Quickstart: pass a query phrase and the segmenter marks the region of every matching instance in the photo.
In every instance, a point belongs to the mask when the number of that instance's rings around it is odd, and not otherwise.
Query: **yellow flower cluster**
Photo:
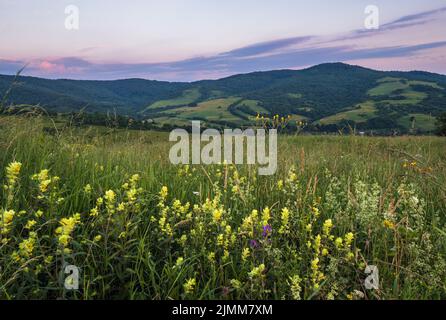
[[[166,200],[166,199],[168,195],[168,190],[167,186],[163,186],[160,192],[160,196],[162,200]]]
[[[14,210],[8,210],[4,211],[2,210],[0,217],[0,234],[2,235],[6,235],[9,233],[12,222],[15,215],[16,214]]]
[[[38,260],[30,269],[36,272],[61,257],[53,253],[70,255],[72,249],[79,248],[94,255],[105,247],[117,246],[126,250],[142,233],[139,227],[143,224],[148,238],[157,245],[157,249],[147,248],[151,254],[164,256],[170,272],[178,273],[179,289],[174,291],[185,293],[181,297],[192,297],[198,290],[198,278],[192,277],[202,270],[195,267],[203,265],[203,272],[222,272],[224,279],[219,285],[231,294],[243,296],[251,292],[267,298],[271,292],[271,282],[276,280],[275,272],[268,273],[276,266],[290,271],[280,283],[281,289],[285,288],[284,298],[303,299],[312,293],[328,299],[337,296],[336,286],[326,285],[333,276],[331,268],[336,263],[355,264],[353,247],[355,236],[350,232],[337,237],[337,225],[345,225],[337,221],[337,214],[323,212],[320,198],[301,201],[298,175],[293,167],[277,185],[283,192],[277,193],[278,200],[261,206],[252,193],[253,178],[231,165],[226,165],[213,172],[212,180],[219,177],[209,190],[200,187],[199,197],[190,196],[195,200],[207,193],[206,200],[195,203],[185,202],[172,196],[176,195],[166,185],[149,195],[137,186],[141,176],[135,174],[127,177],[120,186],[105,191],[97,198],[92,196],[96,192],[89,183],[80,188],[81,197],[90,205],[84,220],[79,213],[66,217],[57,216],[61,208],[52,204],[53,194],[60,195],[55,183],[48,170],[43,170],[32,177],[38,181],[38,194],[44,196],[46,201],[37,201],[37,208],[31,207],[17,213],[13,210],[2,210],[0,217],[1,234],[10,237],[8,257],[21,264],[32,264]],[[10,177],[18,177],[20,168],[16,165],[8,169]],[[233,279],[226,273],[236,265],[237,279]],[[41,258],[49,246],[55,251],[46,258]],[[50,243],[43,234],[49,230],[52,235]],[[20,229],[26,238],[16,236],[14,232]],[[155,199],[155,206],[146,205]],[[184,172],[190,172],[188,168],[183,168]]]
[[[282,234],[288,234],[289,232],[289,220],[290,214],[288,209],[287,208],[283,208],[281,214],[281,225],[279,229],[279,233]]]
[[[139,174],[135,174],[130,177],[128,184],[127,182],[123,185],[123,189],[126,190],[126,195],[129,206],[130,205],[134,204],[137,198],[137,195],[142,192],[142,188],[138,188],[138,182],[140,178]]]
[[[223,211],[221,208],[218,208],[213,211],[213,219],[215,223],[219,223],[220,222],[222,217]]]
[[[186,295],[191,294],[194,292],[196,285],[196,279],[194,278],[190,278],[190,280],[189,278],[183,286],[184,290],[184,291]]]
[[[39,189],[41,193],[44,194],[48,191],[51,184],[56,182],[60,180],[58,176],[51,177],[49,174],[49,170],[47,169],[43,169],[37,174],[33,175],[32,179],[38,181],[39,185]],[[38,198],[43,198],[42,194],[40,197]]]
[[[257,114],[256,117],[256,121],[258,124],[259,122],[262,127],[267,128],[275,128],[273,129],[279,128],[283,128],[287,126],[292,117],[291,115],[283,116],[278,115],[278,114],[274,115],[270,118],[267,116],[262,114]]]
[[[68,247],[69,243],[72,238],[71,236],[75,228],[79,223],[80,225],[81,218],[79,212],[71,217],[67,218],[62,218],[59,222],[60,226],[57,228],[55,232],[57,237],[58,242],[63,248],[63,252],[67,254],[71,252],[71,251]]]
[[[312,261],[311,262],[311,280],[313,287],[315,290],[319,289],[320,283],[322,281],[326,278],[324,274],[320,269],[320,263],[322,258],[321,255],[323,256],[327,254],[328,254],[328,252],[327,248],[323,247],[322,246],[322,238],[320,234],[319,234],[314,237],[313,244],[313,254],[314,256]]]
[[[247,235],[251,238],[255,237],[254,236],[256,226],[258,217],[258,211],[254,209],[255,210],[252,210],[250,215],[246,216],[243,220],[239,231],[245,235]]]
[[[259,266],[253,268],[248,274],[248,275],[251,279],[260,277],[264,276],[265,266],[264,264],[260,264]]]
[[[295,275],[289,278],[289,284],[291,292],[291,295],[294,300],[301,300],[301,295],[302,289],[301,285],[302,279],[297,275]]]
[[[241,257],[243,262],[246,262],[248,259],[250,255],[250,250],[249,248],[245,248],[242,250],[242,254]]]
[[[262,212],[262,226],[264,227],[268,225],[269,225],[269,221],[271,218],[271,212],[269,208],[270,207],[265,207]]]
[[[28,238],[23,240],[19,245],[19,250],[18,252],[16,251],[12,253],[12,258],[14,261],[23,263],[32,256],[35,246],[37,239],[37,233],[35,232],[30,232]]]
[[[109,214],[111,214],[115,213],[115,207],[116,197],[116,193],[112,190],[107,190],[105,193],[104,198],[106,207]]]
[[[385,228],[392,229],[392,230],[395,229],[395,224],[391,221],[389,219],[385,219],[383,222],[383,225]]]
[[[20,173],[20,172],[22,165],[20,162],[11,162],[6,168],[6,175],[8,186],[6,187],[11,187],[15,184]]]
[[[20,172],[22,165],[20,162],[11,162],[6,168],[6,172],[7,184],[3,186],[6,191],[7,189],[7,201],[6,205],[9,206],[13,200],[14,196],[14,191]]]
[[[327,219],[324,223],[323,226],[323,231],[324,235],[328,236],[330,233],[333,226],[332,220],[331,219]]]
[[[92,188],[90,184],[86,184],[88,185],[85,185],[84,190],[85,193],[90,194],[92,190]]]

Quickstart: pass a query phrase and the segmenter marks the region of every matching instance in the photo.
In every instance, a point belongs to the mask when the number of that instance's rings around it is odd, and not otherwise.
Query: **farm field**
[[[369,101],[362,104],[358,105],[356,109],[351,110],[342,112],[335,115],[324,118],[319,121],[322,124],[333,124],[338,122],[342,120],[350,120],[354,121],[358,123],[364,122],[373,117],[377,110],[376,109],[373,102]]]
[[[178,114],[182,117],[188,119],[206,118],[210,121],[215,120],[232,120],[236,121],[241,119],[233,116],[228,110],[228,106],[240,99],[236,98],[225,98],[223,99],[219,99],[211,100],[199,103],[196,107],[191,107],[178,109],[174,109],[165,113],[170,114]]]
[[[0,199],[0,298],[5,299],[36,299],[57,298],[80,299],[414,299],[446,299],[446,139],[437,137],[419,137],[377,138],[350,136],[278,136],[278,173],[273,176],[258,176],[255,167],[246,165],[172,166],[168,157],[170,145],[167,133],[110,129],[103,127],[60,127],[52,131],[49,119],[2,117],[0,121],[0,177],[3,187]],[[63,267],[67,264],[77,266],[80,271],[79,291],[65,289]],[[367,266],[376,266],[379,271],[378,289],[368,290],[365,285]]]
[[[164,100],[158,101],[150,105],[146,110],[147,110],[169,106],[179,106],[184,105],[195,102],[196,100],[200,98],[200,92],[196,89],[193,89],[189,90],[185,90],[182,94],[182,96],[174,99]]]

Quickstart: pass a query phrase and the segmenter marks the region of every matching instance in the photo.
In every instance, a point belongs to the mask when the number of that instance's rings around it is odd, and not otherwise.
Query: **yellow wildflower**
[[[215,254],[214,252],[210,252],[207,257],[208,259],[211,263],[215,262]]]
[[[125,231],[123,231],[119,234],[118,239],[123,239],[127,237],[127,232]]]
[[[315,206],[313,206],[312,209],[313,213],[316,218],[318,218],[320,214],[319,209]]]
[[[239,280],[235,279],[231,279],[230,282],[231,286],[235,289],[237,290],[241,288],[242,287],[242,283]]]
[[[32,255],[36,241],[37,237],[37,233],[35,232],[30,232],[29,237],[29,238],[24,240],[19,244],[19,248],[20,256],[25,257],[23,258],[28,258]]]
[[[337,248],[341,248],[343,243],[343,239],[339,237],[337,239],[336,237],[335,244]]]
[[[66,247],[71,239],[71,235],[74,230],[76,226],[76,225],[80,223],[80,215],[81,214],[77,213],[71,217],[67,218],[62,218],[59,222],[60,226],[57,228],[55,232],[58,237],[58,242],[64,247]],[[68,253],[68,250],[63,251]]]
[[[223,234],[219,234],[217,237],[217,245],[222,246],[224,245],[224,236]]]
[[[69,241],[71,238],[71,236],[64,234],[63,234],[58,237],[58,242],[64,246],[64,247],[68,245]]]
[[[222,216],[222,212],[223,213],[221,209],[215,209],[213,213],[213,218],[214,222],[218,223],[220,220]]]
[[[188,237],[187,239],[187,235],[183,234],[178,241],[179,244],[183,246],[186,244]]]
[[[344,239],[345,243],[345,246],[348,247],[350,246],[354,238],[354,234],[351,232],[350,232],[346,234]]]
[[[114,203],[115,199],[116,199],[116,195],[114,191],[113,190],[109,190],[105,192],[105,194],[104,199],[109,203]]]
[[[84,188],[84,192],[88,194],[91,193],[92,189],[91,185],[89,184],[87,184]]]
[[[262,214],[262,221],[263,219],[262,224],[263,226],[267,226],[269,223],[269,221],[271,217],[270,211],[269,207],[267,207],[263,209]]]
[[[25,229],[32,229],[33,227],[36,223],[36,221],[34,220],[29,220],[25,226]]]
[[[161,189],[160,194],[161,198],[164,200],[166,199],[168,194],[168,190],[167,186],[163,186]]]
[[[311,268],[313,271],[317,271],[319,267],[318,265],[319,263],[319,258],[316,257],[316,258],[312,260],[311,264]]]
[[[6,177],[10,186],[14,185],[17,179],[21,169],[22,165],[20,162],[11,162],[6,168]]]
[[[333,226],[332,220],[330,219],[328,219],[324,222],[323,227],[323,231],[325,235],[329,235],[331,230]]]
[[[98,216],[99,212],[98,213],[98,209],[96,206],[94,209],[93,207],[90,211],[90,216],[94,217],[97,216]]]
[[[313,245],[315,252],[319,254],[321,243],[321,237],[319,234],[315,237],[314,241],[314,245]]]
[[[185,293],[186,294],[190,294],[194,292],[196,285],[196,280],[193,278],[189,278],[183,286]]]
[[[49,179],[45,180],[44,180],[40,182],[39,187],[40,191],[43,193],[47,192],[49,184],[51,183],[51,180]]]
[[[250,278],[254,278],[259,277],[263,275],[265,269],[265,265],[264,264],[260,264],[258,267],[254,267],[248,274],[248,275]]]
[[[121,203],[119,203],[117,207],[117,211],[121,212],[125,210],[125,205],[122,201]]]
[[[289,210],[287,208],[283,208],[282,210],[281,217],[281,221],[282,223],[280,228],[279,229],[279,233],[282,234],[288,233],[289,214]]]
[[[386,228],[391,229],[395,229],[395,224],[391,221],[387,219],[386,218],[383,222],[383,226]]]
[[[176,261],[176,266],[178,267],[182,265],[184,261],[184,258],[182,257],[178,257]]]
[[[311,232],[312,230],[312,224],[310,223],[306,225],[306,230],[307,232]]]
[[[242,257],[241,255],[242,261],[244,261],[245,262],[248,258],[250,256],[250,252],[249,248],[244,248],[242,252]]]
[[[302,289],[301,284],[302,279],[297,275],[295,275],[289,278],[290,282],[289,283],[291,291],[292,298],[295,300],[301,300],[301,293]]]
[[[15,215],[15,211],[13,210],[6,210],[8,211],[3,211],[0,215],[0,234],[5,235],[9,232],[12,221]]]

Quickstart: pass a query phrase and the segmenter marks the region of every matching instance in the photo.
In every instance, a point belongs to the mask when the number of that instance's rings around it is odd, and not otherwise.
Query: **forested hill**
[[[415,129],[428,132],[433,128],[436,116],[446,111],[446,76],[419,71],[407,72],[383,72],[340,63],[320,64],[304,70],[281,70],[237,75],[217,80],[208,80],[189,83],[166,82],[137,79],[131,79],[110,81],[52,80],[21,76],[7,98],[7,104],[25,108],[31,105],[39,105],[51,111],[60,112],[76,111],[84,108],[88,112],[98,112],[103,113],[114,110],[123,115],[141,118],[149,118],[160,123],[184,123],[192,119],[200,119],[211,124],[232,126],[249,123],[256,114],[269,115],[291,115],[293,120],[297,120],[328,129],[347,124],[352,124],[365,129]],[[8,90],[14,78],[13,76],[0,75],[0,97]]]

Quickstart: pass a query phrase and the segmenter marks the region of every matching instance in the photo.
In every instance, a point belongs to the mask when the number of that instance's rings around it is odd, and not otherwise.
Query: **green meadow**
[[[168,133],[82,126],[75,127],[46,118],[8,117],[0,117],[0,179],[3,187],[0,196],[0,299],[13,299],[309,299],[320,300],[343,299],[446,299],[446,139],[428,136],[379,137],[278,135],[278,172],[272,176],[258,176],[256,166],[226,164],[182,166],[170,165]],[[205,106],[191,107],[188,116],[209,116],[203,112],[211,109],[223,118],[231,116],[225,108],[234,101],[224,100]],[[74,280],[63,272],[66,265],[79,267],[79,286],[77,290],[66,289]],[[369,266],[376,266],[379,271],[378,280],[371,289],[367,284]]]

